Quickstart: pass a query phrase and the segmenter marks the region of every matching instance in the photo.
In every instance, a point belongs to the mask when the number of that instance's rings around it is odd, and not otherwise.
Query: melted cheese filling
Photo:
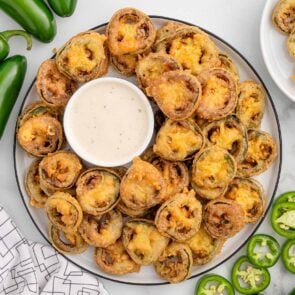
[[[102,173],[100,174],[101,178],[99,182],[95,183],[95,187],[83,193],[79,201],[84,208],[104,207],[114,201],[119,193],[119,183],[116,177],[107,173]]]
[[[239,117],[243,124],[247,126],[249,126],[252,121],[256,119],[254,118],[259,118],[263,111],[264,104],[262,99],[259,99],[255,97],[251,96],[247,96],[241,100],[241,102],[239,106]]]
[[[134,252],[139,252],[145,256],[147,256],[151,254],[153,250],[154,245],[158,240],[162,238],[162,236],[153,227],[142,224],[138,224],[134,226],[133,225],[134,234],[133,239],[129,242],[128,247],[128,249]]]
[[[97,64],[101,62],[106,58],[105,53],[103,45],[106,39],[105,35],[94,35],[90,36],[85,36],[85,42],[81,36],[81,41],[74,43],[67,47],[65,54],[65,58],[67,58],[66,65],[70,72],[81,71],[90,72],[99,65]]]
[[[73,208],[73,205],[61,199],[54,199],[50,200],[50,206],[53,210],[57,210],[55,211],[62,216],[59,217],[62,223],[66,225],[71,225],[75,223],[76,219],[76,210],[77,209]],[[55,216],[52,217],[55,218]]]
[[[167,153],[171,154],[176,154],[178,159],[184,159],[191,153],[200,149],[202,146],[203,141],[201,135],[188,128],[185,128],[184,126],[176,124],[166,124],[160,132],[160,134],[157,138],[155,148],[158,151],[162,154],[166,154]]]
[[[226,198],[230,198],[230,199],[234,200],[240,204],[244,210],[247,216],[252,216],[251,211],[256,205],[257,204],[261,203],[261,201],[260,194],[256,191],[252,189],[248,185],[244,183],[241,183],[236,186],[233,186],[230,191],[226,194]]]
[[[191,103],[193,97],[193,93],[188,89],[185,81],[178,80],[178,81],[173,80],[171,81],[167,81],[164,83],[158,85],[157,90],[158,91],[157,95],[160,99],[161,100],[161,104],[166,109],[170,111],[179,111],[177,110],[183,111],[187,108],[189,103]]]
[[[266,160],[271,156],[272,148],[267,139],[265,136],[261,135],[260,136],[256,136],[248,141],[248,150],[246,156],[246,160],[257,163],[261,161]]]
[[[203,86],[202,91],[202,96],[201,101],[204,106],[205,104],[207,108],[215,110],[223,109],[227,104],[229,102],[231,93],[227,82],[222,79],[220,79],[217,77],[212,75],[205,83]]]
[[[228,127],[223,123],[219,125],[219,129],[214,131],[210,137],[210,141],[214,144],[215,144],[229,151],[231,150],[234,143],[243,139],[243,137],[239,130],[236,128],[230,128]]]
[[[193,178],[196,184],[202,187],[209,183],[213,185],[223,184],[228,182],[231,179],[232,175],[233,168],[223,151],[217,151],[213,150],[215,151],[209,152],[205,155],[197,162],[196,173],[193,173]]]
[[[208,44],[208,38],[201,34],[195,34],[191,37],[184,38],[180,37],[176,38],[172,41],[169,53],[172,56],[182,65],[183,69],[190,69],[193,74],[198,74],[202,69],[206,67],[206,64],[211,62],[212,55],[210,51],[210,44]]]

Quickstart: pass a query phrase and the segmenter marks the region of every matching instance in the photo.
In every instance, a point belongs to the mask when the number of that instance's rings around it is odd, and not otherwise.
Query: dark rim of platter
[[[228,260],[232,257],[246,244],[249,239],[257,230],[261,224],[264,220],[270,208],[275,195],[277,190],[278,184],[280,178],[282,161],[282,141],[280,124],[279,122],[277,113],[272,99],[270,94],[261,78],[257,72],[244,56],[232,46],[225,41],[221,38],[210,32],[201,27],[199,28],[206,32],[223,43],[240,56],[243,61],[248,65],[255,74],[258,79],[263,86],[268,96],[272,109],[274,113],[279,135],[279,148],[280,152],[278,157],[279,163],[278,174],[275,185],[274,191],[269,204],[265,211],[264,215],[261,219],[255,226],[251,233],[243,243],[228,257],[209,269],[198,274],[190,276],[190,279],[198,277],[210,271],[219,266]],[[169,284],[169,282],[150,283],[130,282],[122,281],[118,279],[110,278],[94,272],[90,271],[84,267],[75,262],[65,255],[61,253],[60,254],[72,263],[86,271],[94,275],[114,282],[127,284],[134,285],[141,285],[146,286],[151,285],[162,285]],[[22,193],[16,166],[16,147],[17,143],[16,136],[16,132],[15,132],[14,141],[14,167],[17,185],[23,202],[28,213],[36,227],[45,240],[50,244],[51,244],[48,238],[39,228],[30,212],[25,200],[25,197]],[[169,21],[174,21],[193,26],[197,25],[184,21],[173,18],[154,15],[150,15],[151,18],[168,20]],[[33,86],[35,82],[35,78],[27,92],[24,98],[19,111],[19,116],[22,111],[27,97]],[[105,23],[100,25],[91,29],[93,30],[97,30],[107,25],[109,23]],[[17,129],[17,123],[15,129]]]

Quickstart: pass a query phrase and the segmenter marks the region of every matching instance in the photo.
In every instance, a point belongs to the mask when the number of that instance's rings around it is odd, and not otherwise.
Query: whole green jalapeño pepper
[[[282,259],[285,266],[287,270],[294,274],[295,274],[295,239],[291,240],[287,240],[282,249]],[[295,292],[294,293],[295,295]]]
[[[10,49],[8,42],[9,39],[14,36],[21,36],[25,38],[27,43],[27,50],[30,50],[32,47],[32,39],[30,35],[24,31],[20,30],[9,30],[0,33],[0,63],[8,56]]]
[[[200,279],[196,288],[195,295],[225,295],[223,294],[230,295],[234,295],[235,293],[234,289],[230,282],[222,276],[214,274],[209,274],[204,276]]]
[[[0,64],[0,140],[3,133],[11,111],[18,96],[22,86],[25,76],[27,65],[26,58],[20,55],[16,55],[9,58]]]
[[[57,15],[61,17],[67,17],[71,16],[74,12],[77,4],[77,0],[48,0],[48,2],[50,6]]]
[[[53,40],[56,34],[56,23],[53,15],[51,11],[45,3],[41,0],[0,0],[0,9],[4,11],[8,15],[12,18],[18,23],[29,33],[41,41],[47,43]]]
[[[272,237],[268,235],[262,234],[258,234],[253,236],[252,236],[248,243],[247,250],[247,255],[250,261],[250,262],[259,267],[270,267],[274,265],[278,260],[280,255],[280,246],[277,240]]]
[[[256,294],[266,289],[271,281],[270,275],[267,269],[254,266],[248,259],[247,256],[241,256],[236,262],[233,267],[231,275],[233,285],[237,291],[243,294]]]

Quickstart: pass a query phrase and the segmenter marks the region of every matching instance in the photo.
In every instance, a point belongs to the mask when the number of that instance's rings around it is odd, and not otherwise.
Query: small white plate
[[[281,132],[277,114],[271,97],[263,82],[255,70],[242,55],[223,40],[213,34],[208,32],[220,51],[228,54],[234,61],[239,69],[241,80],[251,79],[256,81],[264,86],[267,96],[265,113],[263,119],[261,129],[270,133],[274,138],[278,147],[278,157],[270,168],[264,173],[255,178],[263,185],[266,196],[266,212],[270,207],[276,191],[280,175],[282,155],[281,143]],[[153,266],[147,266],[141,267],[140,273],[133,273],[122,276],[111,275],[103,272],[97,267],[93,258],[93,247],[90,247],[86,252],[76,255],[64,255],[68,260],[95,275],[111,280],[127,284],[146,285],[151,285],[168,284],[156,274]],[[16,178],[19,190],[27,210],[29,214],[39,231],[49,243],[48,230],[48,219],[44,211],[30,206],[30,200],[25,190],[24,183],[24,178],[27,170],[33,159],[19,146],[15,137],[14,154],[14,159]],[[264,216],[259,222],[245,226],[243,230],[226,242],[220,254],[207,264],[193,267],[192,278],[201,275],[215,268],[226,261],[240,249],[255,232],[264,218]],[[34,80],[23,102],[20,112],[31,102],[38,100],[38,97]],[[159,27],[171,19],[157,16],[152,16],[154,24]],[[123,78],[110,66],[107,76]],[[105,32],[106,24],[93,28],[99,32]],[[135,77],[124,78],[136,84]]]
[[[278,0],[267,0],[264,8],[261,20],[260,27],[260,42],[263,58],[269,73],[274,81],[281,90],[287,96],[293,101],[295,101],[295,81],[292,80],[292,75],[295,75],[295,60],[289,56],[286,44],[287,42],[288,35],[282,33],[276,28],[272,22],[272,16],[273,10],[275,6],[278,2]]]

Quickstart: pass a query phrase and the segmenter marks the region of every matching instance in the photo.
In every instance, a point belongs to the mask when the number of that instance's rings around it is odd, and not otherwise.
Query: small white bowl
[[[104,77],[89,82],[80,87],[73,95],[66,106],[63,122],[65,135],[70,146],[78,156],[79,156],[84,160],[92,165],[108,167],[114,167],[124,165],[130,163],[134,157],[139,156],[148,146],[152,137],[154,128],[154,117],[151,105],[144,93],[137,87],[133,84],[125,80],[111,77]],[[114,160],[106,160],[102,158],[98,158],[88,150],[89,144],[81,144],[81,136],[83,136],[85,142],[85,133],[79,135],[74,129],[85,125],[79,124],[74,128],[71,125],[71,121],[75,107],[74,106],[77,101],[85,97],[85,91],[91,91],[89,89],[101,86],[102,83],[112,83],[112,85],[119,85],[119,87],[129,88],[134,95],[132,97],[141,101],[141,106],[145,112],[146,120],[145,134],[140,133],[143,138],[142,142],[136,146],[133,150],[130,150],[130,154],[124,155],[124,156]],[[95,138],[96,141],[102,142],[104,138]],[[126,112],[125,116],[130,116],[129,112]],[[98,91],[97,96],[99,100],[100,93]],[[84,104],[87,112],[88,105]],[[94,114],[92,109],[88,111]],[[91,148],[97,147],[97,143]],[[90,127],[96,128],[97,127],[91,126]]]

